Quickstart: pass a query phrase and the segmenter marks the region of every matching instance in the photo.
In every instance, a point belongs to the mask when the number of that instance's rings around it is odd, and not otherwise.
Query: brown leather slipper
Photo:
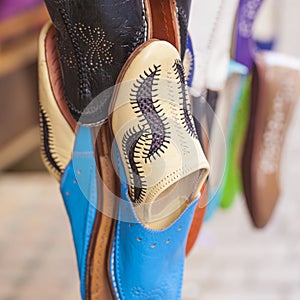
[[[242,175],[244,191],[249,212],[254,225],[258,228],[264,227],[269,221],[272,215],[280,194],[280,166],[282,151],[289,122],[295,103],[300,95],[300,60],[281,54],[273,52],[262,52],[255,57],[256,65],[253,76],[252,86],[250,120],[242,160]]]

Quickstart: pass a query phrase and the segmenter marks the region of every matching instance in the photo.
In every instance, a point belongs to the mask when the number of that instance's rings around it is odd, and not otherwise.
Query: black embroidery
[[[50,165],[54,170],[60,174],[64,173],[62,169],[59,165],[55,157],[55,155],[52,151],[51,147],[52,135],[51,127],[47,116],[45,111],[41,107],[40,109],[40,125],[42,136],[42,146],[41,146],[43,154],[45,155],[45,157]]]
[[[182,61],[176,60],[173,66],[174,71],[177,75],[178,85],[179,92],[181,96],[180,97],[182,108],[181,107],[182,115],[181,120],[182,120],[184,127],[191,136],[198,139],[198,136],[194,125],[192,113],[191,115],[191,107],[188,93],[187,88],[184,70],[184,69],[181,62]]]
[[[131,185],[130,186],[129,192],[132,202],[137,204],[142,202],[146,192],[146,188],[143,174],[143,170],[141,168],[140,163],[135,161],[135,159],[139,153],[140,149],[141,151],[140,143],[143,143],[143,129],[139,127],[139,130],[129,129],[125,134],[122,141],[122,146],[124,155],[126,160],[130,167],[129,169]]]
[[[142,203],[146,195],[146,191],[147,189],[142,167],[140,162],[135,159],[139,157],[145,160],[145,164],[149,160],[154,159],[159,156],[164,152],[170,142],[170,127],[168,126],[167,119],[159,102],[158,96],[156,93],[157,81],[160,74],[160,66],[154,66],[143,73],[134,84],[130,95],[132,108],[140,120],[140,124],[138,130],[134,128],[127,131],[124,136],[122,143],[123,153],[125,154],[125,158],[129,166],[130,178],[131,183],[130,192],[131,200],[135,203]]]
[[[184,9],[180,6],[178,6],[177,9],[177,15],[180,32],[181,50],[181,57],[183,60],[184,56],[186,47],[187,38],[188,22],[188,18]]]
[[[164,113],[162,108],[160,106],[158,99],[154,100],[152,99],[157,97],[155,86],[157,86],[156,82],[160,73],[160,66],[155,66],[154,64],[153,69],[149,68],[148,72],[145,71],[135,83],[131,95],[131,103],[135,112],[142,121],[142,123],[144,130],[144,134],[146,138],[147,144],[150,148],[146,153],[143,153],[145,161],[155,159],[155,155],[160,156],[164,151],[163,147],[166,149],[169,142],[170,134],[169,129],[170,129],[167,123],[167,118]]]
[[[139,30],[136,31],[133,40],[131,48],[129,49],[128,56],[130,56],[135,49],[145,41],[145,37],[146,33],[145,31],[145,27],[146,26],[142,25]]]

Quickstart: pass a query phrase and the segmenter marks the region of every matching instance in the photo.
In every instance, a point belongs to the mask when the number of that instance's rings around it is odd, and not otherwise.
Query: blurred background
[[[40,29],[49,18],[42,0],[0,0],[0,194],[0,300],[51,299],[80,300],[75,255],[72,242],[71,231],[56,181],[47,174],[41,162],[39,151],[37,66],[37,41]],[[219,211],[212,221],[204,225],[196,246],[187,260],[183,296],[184,300],[248,300],[300,300],[300,294],[300,184],[300,138],[298,130],[300,126],[300,105],[297,105],[286,141],[282,164],[282,195],[274,216],[270,224],[262,231],[252,228],[242,197],[230,211]],[[300,4],[299,0],[270,0],[276,4],[272,20],[276,34],[276,47],[279,51],[300,57],[300,27],[299,18]]]

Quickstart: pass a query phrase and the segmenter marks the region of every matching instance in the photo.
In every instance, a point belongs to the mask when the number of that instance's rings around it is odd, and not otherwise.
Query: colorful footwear
[[[237,195],[242,192],[241,175],[241,158],[244,142],[249,120],[251,86],[252,75],[241,77],[241,85],[234,104],[232,113],[230,117],[231,121],[229,133],[227,140],[227,153],[224,177],[221,189],[220,188],[221,208],[227,209],[232,206]]]
[[[241,167],[241,160],[242,150],[247,129],[249,120],[251,85],[252,76],[249,73],[248,78],[244,77],[242,79],[240,96],[237,97],[234,110],[232,111],[231,118],[232,119],[230,133],[228,138],[227,159],[227,164],[225,172],[225,177],[221,195],[221,208],[228,209],[233,205],[236,195],[242,192]],[[270,13],[273,12],[274,6],[273,0],[264,0],[261,4],[261,9],[259,2],[254,8],[254,15],[249,19],[242,8],[243,2],[238,12],[240,13],[238,24],[241,29],[243,24],[248,24],[254,33],[255,43],[258,50],[269,49],[273,47],[275,42],[272,22],[274,19],[274,15]],[[256,47],[250,48],[253,46],[252,33],[248,38],[248,46],[251,46],[246,53],[248,54],[246,55],[240,51],[244,49],[236,49],[235,54],[237,59],[241,60],[249,66],[253,67],[253,56],[252,52]],[[236,29],[236,35],[238,38],[237,46],[240,43],[247,43],[244,41],[243,31]]]
[[[110,287],[108,270],[105,266],[108,260],[108,253],[102,252],[100,258],[92,255],[100,237],[102,247],[108,244],[112,235],[108,228],[113,228],[114,223],[112,219],[100,214],[96,208],[104,203],[98,199],[103,199],[104,192],[98,189],[96,178],[96,167],[93,140],[91,130],[87,128],[78,128],[65,102],[62,84],[62,77],[59,66],[59,59],[56,47],[56,34],[53,26],[49,22],[43,30],[40,38],[39,61],[40,108],[42,158],[50,173],[54,175],[61,184],[61,189],[71,224],[77,257],[81,286],[82,299],[97,299],[91,292],[95,284],[91,277],[95,278],[101,287],[101,296],[105,295],[106,299],[113,299]],[[98,230],[101,223],[107,233]],[[106,168],[106,173],[111,169]],[[109,160],[105,165],[109,166]],[[100,288],[96,288],[96,294]],[[96,275],[101,275],[98,279]],[[73,152],[74,143],[75,147]]]
[[[214,214],[219,207],[222,196],[224,184],[226,180],[226,172],[234,167],[228,163],[228,157],[230,149],[230,143],[228,143],[228,138],[230,130],[230,126],[233,117],[231,112],[236,108],[235,102],[239,100],[241,83],[247,72],[247,68],[235,62],[231,61],[228,72],[228,79],[225,88],[221,91],[216,112],[216,119],[213,124],[211,139],[211,159],[212,169],[209,180],[210,186],[210,196],[206,214],[206,220],[209,220]]]
[[[256,50],[252,32],[253,30],[253,25],[258,13],[261,6],[264,0],[255,0],[257,1],[249,0],[240,0],[238,10],[237,18],[236,22],[233,49],[233,55],[234,60],[245,66],[249,69],[249,72],[251,72],[254,65],[254,54]]]
[[[55,30],[51,23],[47,23],[40,34],[39,51],[39,72],[40,116],[41,140],[41,154],[43,162],[51,174],[59,181],[68,163],[70,162],[74,144],[75,136],[76,124],[65,103],[62,84],[62,76],[59,67],[59,60],[56,48],[56,35]]]
[[[144,42],[147,38],[147,25],[145,15],[145,9],[141,0],[127,1],[120,3],[120,1],[103,0],[99,1],[93,0],[83,2],[79,0],[62,0],[58,1],[46,0],[46,4],[57,31],[57,43],[60,59],[66,99],[69,109],[77,122],[80,118],[81,123],[91,124],[100,123],[107,119],[110,94],[90,102],[103,91],[113,86],[120,71],[126,60],[136,47]]]
[[[272,215],[280,194],[280,186],[279,182],[281,154],[283,149],[284,141],[289,122],[294,106],[300,95],[300,60],[281,54],[273,52],[263,52],[256,55],[256,66],[253,77],[251,99],[250,123],[248,128],[242,161],[242,173],[244,193],[252,221],[256,227],[261,228],[265,226],[269,221]]]
[[[202,128],[196,124],[198,134],[209,141],[211,132],[215,119],[214,113],[218,106],[219,92],[224,88],[227,76],[230,57],[231,34],[234,26],[234,19],[237,10],[238,4],[237,0],[222,2],[214,1],[208,6],[203,2],[195,0],[192,4],[191,20],[189,30],[194,43],[195,61],[195,73],[191,89],[191,93],[194,98],[193,103],[195,118],[200,120],[203,126],[208,128]],[[206,99],[206,105],[201,103],[204,94]],[[209,158],[209,146],[206,152]],[[205,109],[204,121],[202,115]],[[203,135],[207,135],[206,139]],[[204,149],[207,148],[203,145]]]
[[[121,174],[122,189],[121,197],[127,204],[119,208],[119,215],[111,259],[111,276],[117,299],[130,299],[134,297],[145,299],[151,296],[155,298],[180,299],[186,243],[187,237],[202,186],[208,176],[208,165],[198,140],[189,106],[189,102],[183,70],[177,50],[170,43],[154,40],[144,44],[135,51],[124,67],[118,80],[120,84],[114,94],[111,110],[112,114],[110,121],[116,143],[117,161],[118,169],[124,170]],[[165,264],[160,263],[165,258]]]
[[[235,106],[231,115],[231,131],[229,136],[224,180],[219,195],[221,199],[221,208],[229,208],[233,203],[236,196],[241,190],[241,178],[240,167],[241,153],[245,138],[246,131],[248,127],[251,86],[251,76],[254,63],[253,59],[256,49],[252,34],[254,22],[256,19],[261,6],[264,0],[259,0],[254,2],[251,0],[240,0],[234,33],[233,50],[233,57],[235,61],[247,67],[249,73],[248,78],[245,77],[242,79],[240,93],[236,100]]]
[[[220,91],[224,86],[226,81],[230,56],[231,36],[238,4],[238,0],[229,0],[224,2],[217,0],[210,1],[209,6],[205,0],[192,1],[192,6],[190,19],[189,30],[194,45],[195,59],[195,75],[192,85],[191,92],[194,97],[200,97],[203,93],[203,91],[208,90],[216,92]]]
[[[144,224],[152,223],[158,219],[162,219],[164,212],[160,206],[156,212],[154,202],[164,201],[163,205],[168,215],[172,212],[175,204],[176,211],[181,201],[185,202],[192,195],[198,195],[207,175],[207,164],[197,136],[189,105],[189,99],[185,84],[184,72],[177,50],[167,43],[162,41],[149,41],[137,49],[127,62],[119,77],[118,82],[126,82],[119,84],[112,103],[112,109],[111,125],[122,160],[129,185],[129,194],[135,204],[148,203],[136,208],[136,214]],[[166,196],[164,190],[170,190],[167,198],[171,198],[170,208]],[[172,158],[172,163],[166,165],[168,161],[167,157]],[[185,178],[182,184],[180,178]]]
[[[48,9],[57,31],[57,39],[64,82],[64,86],[67,103],[74,118],[82,123],[91,124],[101,123],[107,120],[109,103],[111,95],[103,93],[101,99],[97,96],[114,85],[120,71],[129,56],[136,48],[150,38],[166,39],[167,34],[172,44],[177,44],[180,50],[180,44],[184,44],[183,54],[185,50],[186,34],[183,38],[184,42],[180,41],[179,29],[183,32],[187,22],[189,5],[182,1],[178,1],[178,10],[180,14],[174,16],[176,23],[167,24],[161,23],[162,17],[156,11],[163,12],[167,18],[164,22],[172,22],[170,17],[177,8],[176,3],[170,0],[164,2],[162,6],[160,1],[154,0],[137,0],[131,1],[103,0],[99,1],[93,0],[86,1],[83,5],[82,0],[62,0],[58,1],[46,0]],[[167,32],[168,28],[174,30],[174,32]]]
[[[193,130],[193,122],[189,114],[189,105],[185,88],[185,80],[178,52],[185,53],[185,43],[179,38],[183,36],[188,17],[189,1],[169,1],[163,2],[154,0],[127,2],[120,5],[115,1],[90,1],[82,6],[82,1],[59,1],[47,0],[47,5],[56,28],[57,45],[52,27],[47,27],[41,38],[41,50],[44,55],[43,66],[40,71],[41,81],[41,105],[46,116],[42,122],[42,136],[44,148],[44,157],[49,169],[61,183],[61,190],[72,226],[80,277],[82,299],[115,299],[121,292],[115,293],[110,265],[112,244],[121,243],[120,250],[128,246],[123,236],[115,235],[116,219],[125,211],[117,209],[124,203],[128,203],[127,195],[123,195],[124,201],[118,198],[120,188],[117,175],[111,161],[112,145],[111,129],[108,125],[108,108],[112,94],[105,89],[114,85],[120,71],[130,55],[139,45],[151,38],[160,38],[168,42],[152,42],[165,45],[176,54],[177,65],[168,70],[173,77],[176,75],[176,88],[181,88],[181,93],[175,97],[184,108],[182,113],[188,123],[187,128],[177,130],[189,134],[189,130]],[[171,186],[171,190],[178,181],[186,199],[173,216],[168,216],[162,221],[150,218],[148,225],[168,227],[165,223],[181,221],[182,230],[176,227],[181,236],[173,246],[177,251],[174,255],[183,253],[174,268],[178,275],[176,281],[178,288],[176,296],[180,294],[182,270],[187,234],[192,220],[190,216],[196,204],[201,186],[207,175],[207,164],[198,141],[192,132],[190,137],[198,150],[197,161],[203,163],[203,172],[196,170],[188,179],[195,177],[195,187],[186,178],[180,179],[180,169],[175,177],[179,176]],[[174,150],[182,149],[169,140],[157,154],[163,156],[164,146]],[[174,281],[168,270],[160,274],[172,285]],[[168,210],[178,206],[175,198],[162,215],[170,215]],[[52,143],[52,138],[59,134],[58,127],[62,127],[61,134],[62,139],[56,138]],[[165,136],[167,140],[174,134],[174,127],[170,126],[171,133]],[[79,124],[98,125],[101,126],[88,128]],[[156,126],[155,119],[151,119],[149,125]],[[187,206],[186,213],[181,214],[183,206]],[[120,161],[119,153],[115,153],[116,160]],[[176,171],[175,166],[171,164],[170,170]],[[125,279],[121,276],[117,278],[117,282]],[[158,159],[154,153],[152,160]],[[131,202],[126,206],[132,208]],[[177,104],[168,108],[176,108]],[[195,188],[192,196],[191,188]],[[116,24],[111,24],[112,18]],[[187,154],[190,149],[184,149]],[[147,199],[153,197],[147,194]],[[82,11],[89,12],[88,16]],[[185,143],[190,140],[184,138]],[[152,283],[144,281],[146,285]],[[203,180],[198,183],[199,177]]]

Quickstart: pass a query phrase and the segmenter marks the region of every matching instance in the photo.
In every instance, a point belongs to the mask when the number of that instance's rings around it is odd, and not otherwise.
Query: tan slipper
[[[208,164],[201,148],[189,108],[190,106],[185,84],[185,78],[178,51],[168,42],[152,40],[136,50],[125,66],[118,80],[121,83],[115,93],[111,108],[112,113],[111,126],[123,162],[128,183],[131,201],[135,204],[135,211],[142,223],[152,228],[161,229],[167,226],[174,221],[192,200],[196,198],[208,174]]]
[[[242,161],[242,174],[244,191],[249,211],[253,222],[256,227],[261,228],[265,226],[271,218],[280,194],[280,184],[279,182],[281,155],[289,122],[295,103],[300,95],[300,60],[281,54],[273,52],[264,52],[256,56],[256,68],[253,77],[251,101],[251,107],[250,122],[246,139]]]
[[[59,63],[58,53],[56,47],[56,35],[55,30],[50,21],[43,29],[40,36],[39,51],[39,80],[40,118],[41,140],[41,153],[44,164],[52,175],[59,181],[67,165],[70,161],[74,144],[76,123],[71,115],[64,99],[64,94],[62,84],[62,80]]]

